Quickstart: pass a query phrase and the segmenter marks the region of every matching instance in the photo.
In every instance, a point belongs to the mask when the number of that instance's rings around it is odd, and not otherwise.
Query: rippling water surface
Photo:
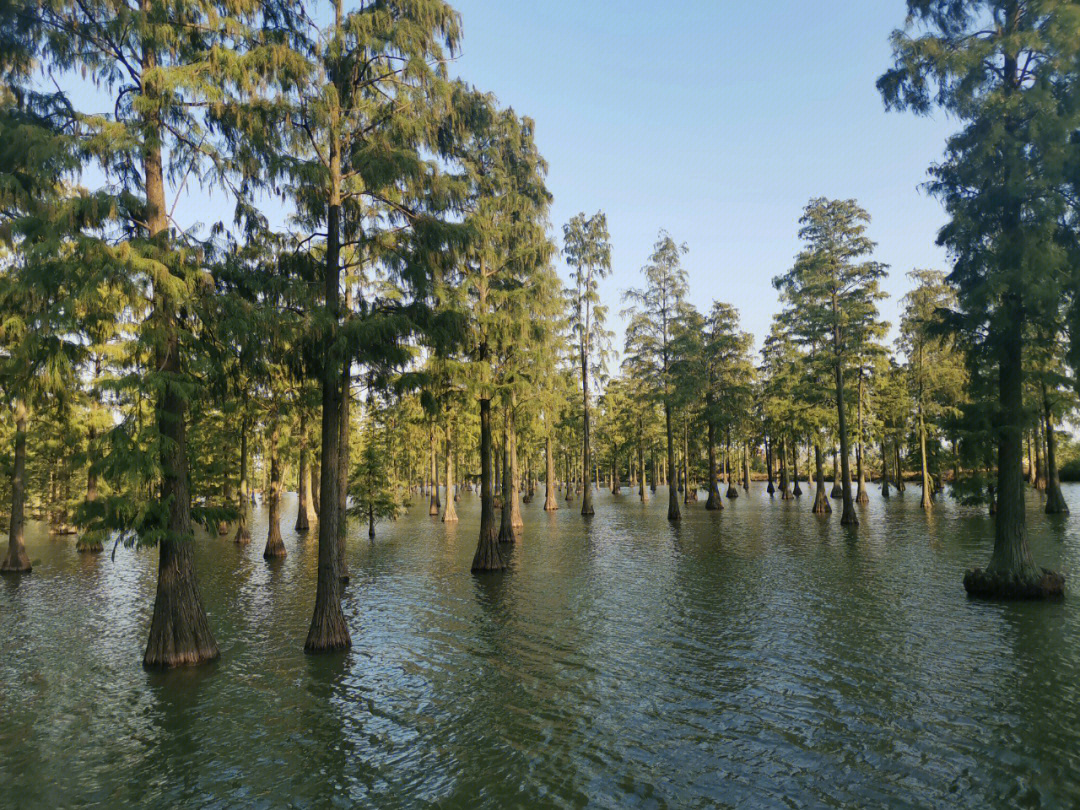
[[[1072,594],[1061,604],[969,603],[960,585],[963,568],[989,558],[993,524],[982,512],[943,501],[929,517],[919,509],[918,490],[861,508],[861,526],[850,530],[809,514],[810,500],[772,501],[757,484],[718,515],[692,505],[679,526],[668,525],[663,489],[644,507],[630,490],[598,496],[595,517],[585,522],[572,504],[546,515],[540,498],[523,508],[526,526],[507,573],[475,578],[468,572],[478,530],[479,503],[463,494],[458,526],[444,526],[418,505],[397,524],[381,525],[373,544],[357,526],[348,552],[352,578],[344,601],[355,647],[346,656],[308,657],[301,652],[313,603],[317,543],[292,531],[294,500],[282,521],[289,557],[269,563],[262,558],[266,513],[258,507],[251,547],[204,536],[197,542],[197,571],[222,655],[220,662],[193,670],[147,674],[140,665],[153,599],[157,552],[119,549],[115,557],[77,555],[71,538],[49,538],[38,525],[30,531],[31,576],[0,581],[0,806],[9,807],[673,807],[1080,807],[1080,486],[1065,487],[1074,519],[1043,516],[1038,493],[1028,495],[1032,544],[1040,563],[1067,572]]]

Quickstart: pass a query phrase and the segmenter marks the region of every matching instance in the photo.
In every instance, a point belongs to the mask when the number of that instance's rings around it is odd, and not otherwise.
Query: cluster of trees
[[[191,549],[195,523],[239,543],[251,542],[249,512],[257,490],[270,510],[264,556],[282,557],[281,498],[287,486],[298,491],[296,530],[318,538],[318,580],[305,650],[340,650],[352,643],[341,607],[348,519],[391,520],[422,490],[431,514],[452,523],[461,491],[480,490],[481,522],[473,572],[505,569],[505,545],[521,537],[522,509],[544,485],[544,510],[580,496],[582,515],[593,514],[593,486],[634,486],[641,501],[665,485],[671,521],[704,490],[706,509],[720,509],[761,473],[781,499],[800,496],[800,462],[818,514],[831,513],[827,469],[844,524],[854,525],[874,477],[886,497],[916,472],[926,510],[949,478],[957,498],[988,503],[997,513],[993,561],[965,579],[970,592],[1033,596],[1060,592],[1061,578],[1034,565],[1024,530],[1023,467],[1053,513],[1066,511],[1058,480],[1063,422],[1076,406],[1080,332],[1077,210],[1080,23],[1069,1],[909,0],[909,28],[894,35],[896,66],[878,81],[888,106],[924,112],[942,106],[963,122],[931,180],[951,219],[938,238],[955,257],[953,272],[914,271],[893,353],[877,308],[886,267],[873,259],[867,213],[853,200],[811,199],[798,225],[803,247],[790,269],[773,279],[783,305],[757,357],[733,306],[718,301],[702,313],[689,302],[682,246],[662,230],[637,288],[625,293],[627,325],[620,369],[609,376],[610,334],[599,288],[613,268],[605,214],[578,214],[562,228],[568,286],[554,272],[545,163],[534,143],[533,123],[445,70],[460,37],[458,15],[442,0],[366,0],[347,10],[342,3],[115,0],[12,0],[0,7],[0,376],[9,417],[0,424],[11,532],[0,572],[29,572],[23,532],[28,509],[92,554],[111,542],[158,546],[159,577],[145,661],[148,667],[198,663],[219,654],[199,596]],[[182,194],[229,200],[234,219],[203,228],[173,218]]]

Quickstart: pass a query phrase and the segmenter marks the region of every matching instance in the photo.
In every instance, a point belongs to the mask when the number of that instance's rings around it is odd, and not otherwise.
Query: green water
[[[146,673],[140,665],[154,593],[156,553],[119,549],[115,557],[77,555],[71,538],[50,538],[35,524],[29,535],[33,574],[0,583],[0,807],[851,807],[1080,807],[1080,486],[1065,488],[1075,519],[1051,519],[1039,512],[1039,494],[1029,494],[1032,544],[1039,561],[1067,572],[1073,594],[1062,604],[969,603],[960,585],[964,567],[988,560],[993,526],[981,510],[960,508],[945,499],[929,517],[919,509],[917,489],[861,508],[862,525],[853,531],[809,514],[810,500],[771,501],[758,485],[718,514],[691,505],[679,527],[668,525],[663,489],[644,507],[627,488],[619,498],[602,492],[588,523],[569,505],[550,515],[541,511],[542,497],[523,508],[527,527],[506,574],[472,577],[468,571],[479,525],[476,496],[462,495],[459,525],[446,527],[418,506],[396,524],[381,526],[373,544],[359,526],[348,550],[352,579],[344,601],[355,647],[347,655],[311,658],[301,652],[313,604],[316,543],[291,531],[295,501],[290,498],[282,523],[289,554],[283,561],[263,561],[266,510],[256,509],[255,542],[245,549],[213,536],[197,542],[197,570],[222,655],[218,663],[186,672]]]

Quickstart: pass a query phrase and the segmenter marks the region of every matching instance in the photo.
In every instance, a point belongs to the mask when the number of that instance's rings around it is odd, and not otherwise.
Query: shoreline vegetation
[[[479,492],[482,509],[472,574],[504,571],[512,545],[525,541],[521,508],[544,494],[544,510],[575,508],[592,521],[594,491],[602,486],[646,502],[664,485],[671,523],[695,509],[722,510],[758,479],[776,500],[800,499],[807,514],[858,530],[861,505],[916,486],[923,511],[948,496],[993,514],[993,555],[962,580],[973,598],[1058,598],[1066,576],[1041,568],[1028,547],[1025,502],[1034,487],[1047,514],[1068,515],[1059,482],[1077,476],[1076,419],[1080,381],[1080,20],[1071,4],[1050,0],[909,0],[877,87],[887,111],[947,115],[957,124],[926,184],[948,218],[934,238],[951,256],[948,269],[909,269],[897,325],[878,312],[890,270],[869,234],[871,215],[856,199],[813,197],[792,226],[800,245],[789,266],[769,269],[780,302],[767,335],[749,335],[732,303],[693,299],[683,259],[691,247],[661,228],[634,284],[622,267],[615,287],[607,214],[580,212],[563,225],[559,244],[549,222],[552,199],[532,120],[447,70],[460,51],[462,19],[444,0],[362,3],[289,0],[221,5],[210,0],[138,1],[117,9],[107,2],[14,0],[0,8],[0,275],[0,379],[5,405],[0,430],[9,531],[0,574],[31,574],[24,538],[27,515],[40,516],[91,556],[118,542],[157,549],[160,566],[143,664],[166,668],[212,661],[220,653],[199,590],[192,549],[196,526],[238,543],[263,542],[268,566],[288,554],[280,528],[282,492],[298,491],[304,503],[295,527],[318,546],[318,572],[304,649],[312,654],[345,651],[354,644],[343,610],[350,520],[364,523],[371,538],[419,491],[432,517],[453,525],[460,487]],[[235,207],[232,220],[202,226],[180,220],[174,200],[183,192],[223,195]],[[617,292],[626,326],[616,368],[608,305]],[[270,506],[267,537],[252,538],[248,516],[255,498]]]

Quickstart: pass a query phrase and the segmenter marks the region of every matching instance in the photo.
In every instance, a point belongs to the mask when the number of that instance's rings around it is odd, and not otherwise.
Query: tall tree
[[[842,473],[843,503],[842,524],[855,526],[858,522],[851,490],[850,447],[845,384],[850,372],[855,369],[866,347],[881,331],[876,302],[883,297],[879,284],[886,271],[885,266],[867,258],[876,246],[865,233],[870,217],[854,200],[832,200],[818,198],[810,201],[801,217],[799,234],[806,244],[791,270],[773,280],[787,306],[784,316],[794,335],[805,344],[827,347],[834,383]]]
[[[590,364],[596,362],[603,363],[604,352],[609,336],[604,327],[606,308],[599,302],[599,282],[611,272],[611,249],[606,217],[602,211],[588,217],[583,213],[576,214],[563,228],[564,240],[563,254],[570,268],[573,285],[568,291],[570,299],[570,325],[577,343],[581,377],[583,410],[583,431],[582,464],[584,486],[581,515],[594,515],[590,469],[591,465],[590,398],[589,384]]]
[[[646,382],[652,394],[662,405],[665,422],[669,495],[668,519],[675,522],[681,519],[677,493],[674,440],[672,414],[675,389],[672,368],[674,361],[673,344],[679,320],[682,316],[687,292],[687,278],[680,257],[687,252],[686,246],[677,244],[666,231],[661,230],[649,260],[642,270],[645,277],[645,287],[628,291],[624,296],[630,304],[626,314],[630,315],[625,337],[627,361],[634,369],[636,376]]]
[[[965,586],[970,594],[1009,597],[1040,597],[1062,593],[1063,577],[1042,570],[1033,560],[1027,540],[1022,463],[1025,419],[1023,395],[1027,327],[1060,308],[1068,278],[1067,253],[1055,237],[1069,204],[1060,170],[1076,129],[1075,68],[1080,51],[1075,4],[1064,0],[908,0],[908,26],[892,34],[894,65],[877,82],[887,107],[928,114],[937,107],[957,117],[964,125],[947,143],[945,159],[931,168],[930,190],[942,200],[950,219],[937,238],[956,258],[949,280],[958,295],[958,324],[997,365],[997,508],[994,549],[987,570],[973,569],[964,576]]]

